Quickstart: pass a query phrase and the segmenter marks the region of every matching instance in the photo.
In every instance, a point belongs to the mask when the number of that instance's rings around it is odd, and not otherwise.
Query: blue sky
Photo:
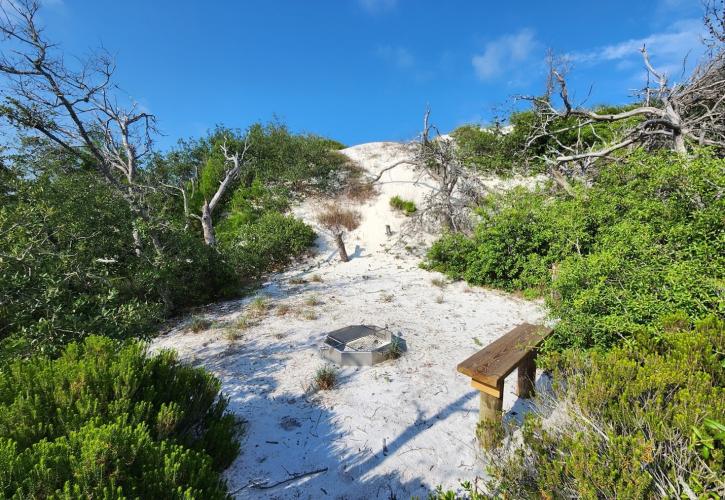
[[[157,117],[165,136],[159,140],[159,148],[167,148],[183,137],[198,136],[219,123],[242,128],[255,121],[266,121],[277,116],[294,130],[331,136],[349,145],[378,140],[402,140],[415,136],[427,102],[432,106],[434,122],[444,131],[464,123],[485,121],[511,108],[511,95],[541,92],[545,74],[544,57],[547,47],[571,59],[571,91],[581,100],[592,90],[588,103],[625,102],[631,90],[642,85],[644,74],[638,49],[645,41],[656,66],[666,69],[673,79],[679,79],[685,54],[691,62],[700,55],[701,9],[700,0],[517,1],[337,0],[192,1],[178,0],[45,0],[42,20],[52,38],[61,43],[65,53],[81,56],[101,44],[117,58],[117,80],[126,92]]]

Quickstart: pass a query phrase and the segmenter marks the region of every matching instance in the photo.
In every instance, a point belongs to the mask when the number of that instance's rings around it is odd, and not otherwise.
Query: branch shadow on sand
[[[263,346],[251,339],[239,344],[226,347],[222,345],[208,346],[194,353],[195,364],[207,368],[223,381],[222,391],[229,400],[229,409],[246,422],[240,455],[225,473],[229,490],[235,498],[293,498],[400,499],[427,495],[428,489],[416,475],[403,479],[402,471],[382,475],[371,472],[375,466],[386,460],[416,433],[426,429],[445,414],[423,419],[381,449],[378,442],[361,440],[357,448],[343,447],[339,440],[345,435],[345,424],[319,402],[314,391],[309,388],[302,394],[280,393],[273,373],[287,373],[285,352],[304,346],[285,344]],[[337,384],[346,384],[356,371],[340,373]],[[454,405],[444,411],[456,411]]]

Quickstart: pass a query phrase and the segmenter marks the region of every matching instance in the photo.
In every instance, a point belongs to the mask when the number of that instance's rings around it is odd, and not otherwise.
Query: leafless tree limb
[[[101,52],[79,62],[79,67],[71,68],[57,52],[57,45],[51,43],[45,38],[44,31],[36,22],[40,4],[34,0],[14,0],[0,3],[0,36],[6,48],[0,56],[0,74],[5,77],[0,93],[4,102],[0,106],[0,115],[18,128],[33,131],[73,156],[91,162],[101,176],[121,194],[137,217],[149,223],[153,222],[150,210],[144,199],[144,189],[136,183],[139,166],[152,149],[152,137],[157,132],[155,116],[139,109],[135,103],[127,107],[120,105],[117,100],[118,87],[113,83],[115,64],[108,54]],[[163,254],[161,244],[152,229],[150,236],[157,255]],[[138,231],[134,231],[133,237],[135,250],[140,255],[141,243]]]
[[[667,148],[682,154],[688,154],[688,144],[712,146],[721,151],[725,151],[725,58],[722,50],[716,51],[708,61],[698,67],[684,83],[671,85],[666,74],[656,69],[651,62],[647,48],[642,46],[641,53],[648,77],[646,86],[641,92],[642,100],[640,105],[615,113],[603,113],[572,103],[567,84],[565,64],[549,55],[550,72],[545,95],[541,97],[523,97],[533,104],[537,122],[526,142],[526,148],[534,148],[542,139],[546,141],[546,151],[536,156],[548,165],[550,175],[568,194],[575,194],[567,178],[573,165],[581,173],[588,173],[598,160],[615,158],[614,153],[640,146],[650,149]],[[596,131],[595,124],[623,122],[620,133],[608,144]],[[576,141],[565,143],[560,138],[562,133],[576,131]],[[597,139],[594,145],[582,141],[582,133],[586,129]],[[553,102],[554,89],[558,90],[559,109]],[[722,21],[718,14],[712,14],[713,23]]]

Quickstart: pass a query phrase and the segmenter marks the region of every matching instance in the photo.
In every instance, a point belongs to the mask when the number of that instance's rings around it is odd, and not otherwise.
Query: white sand
[[[472,480],[483,475],[485,466],[474,437],[478,408],[478,393],[470,387],[468,378],[457,373],[455,365],[521,322],[541,322],[544,314],[541,305],[496,292],[459,283],[436,287],[430,280],[443,276],[418,269],[419,256],[432,235],[417,235],[397,243],[405,217],[391,211],[388,202],[393,194],[420,202],[432,184],[404,165],[384,174],[378,197],[362,207],[364,219],[359,229],[345,238],[352,261],[340,264],[332,243],[324,234],[318,241],[318,251],[312,259],[270,279],[260,292],[273,306],[269,314],[236,340],[229,340],[221,327],[194,334],[180,326],[155,340],[153,348],[175,348],[184,359],[211,370],[221,379],[232,410],[248,422],[240,455],[226,473],[227,482],[237,498],[338,498],[361,499],[420,496],[436,486],[457,487],[460,480]],[[315,392],[311,385],[316,370],[324,364],[317,351],[327,331],[362,322],[386,327],[406,340],[408,351],[399,359],[371,367],[341,369],[335,390]],[[373,174],[407,155],[405,147],[394,143],[370,143],[342,151]],[[210,306],[205,316],[216,321],[231,321],[243,314],[251,298]],[[519,416],[529,405],[512,393],[515,376],[507,380],[504,410],[510,410],[508,418]],[[313,224],[315,203],[310,201],[295,209],[296,214]],[[266,489],[257,487],[289,479],[297,473],[325,470]],[[308,284],[290,285],[290,278],[307,278]],[[292,310],[281,317],[276,312],[287,305]],[[389,224],[395,234],[386,237],[385,224]],[[525,178],[507,185],[531,182]],[[322,282],[309,281],[317,273]],[[321,303],[312,306],[311,296]]]

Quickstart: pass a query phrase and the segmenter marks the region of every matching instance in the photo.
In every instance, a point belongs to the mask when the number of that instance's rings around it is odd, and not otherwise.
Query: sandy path
[[[363,207],[364,221],[347,240],[352,261],[339,264],[327,238],[319,238],[317,257],[271,279],[258,294],[268,297],[272,307],[268,314],[236,340],[229,340],[221,327],[194,334],[179,327],[156,339],[153,348],[175,348],[184,359],[212,370],[223,382],[223,391],[230,399],[230,408],[249,423],[240,455],[225,475],[236,498],[410,498],[411,494],[423,496],[438,483],[450,488],[481,475],[485,466],[474,437],[478,406],[477,392],[468,386],[468,379],[456,373],[455,365],[520,322],[541,322],[544,313],[538,304],[459,283],[436,286],[431,280],[442,276],[418,269],[418,253],[430,236],[393,245],[405,217],[391,212],[387,200],[395,194],[421,201],[428,184],[411,171],[403,167],[384,175],[380,196]],[[341,368],[336,390],[315,392],[310,387],[315,371],[324,364],[317,351],[326,331],[359,322],[384,326],[406,339],[408,350],[401,359],[367,368]],[[406,154],[404,148],[390,143],[373,143],[343,151],[373,173]],[[232,322],[244,313],[252,298],[211,306],[205,316],[218,322]],[[519,415],[527,405],[513,394],[514,376],[506,384],[505,409],[511,409],[509,416]],[[257,486],[288,480],[296,473],[325,470],[263,490]],[[312,223],[313,202],[297,208],[295,213]],[[383,225],[390,224],[395,236],[386,237]],[[307,283],[292,285],[289,280],[307,279]]]

